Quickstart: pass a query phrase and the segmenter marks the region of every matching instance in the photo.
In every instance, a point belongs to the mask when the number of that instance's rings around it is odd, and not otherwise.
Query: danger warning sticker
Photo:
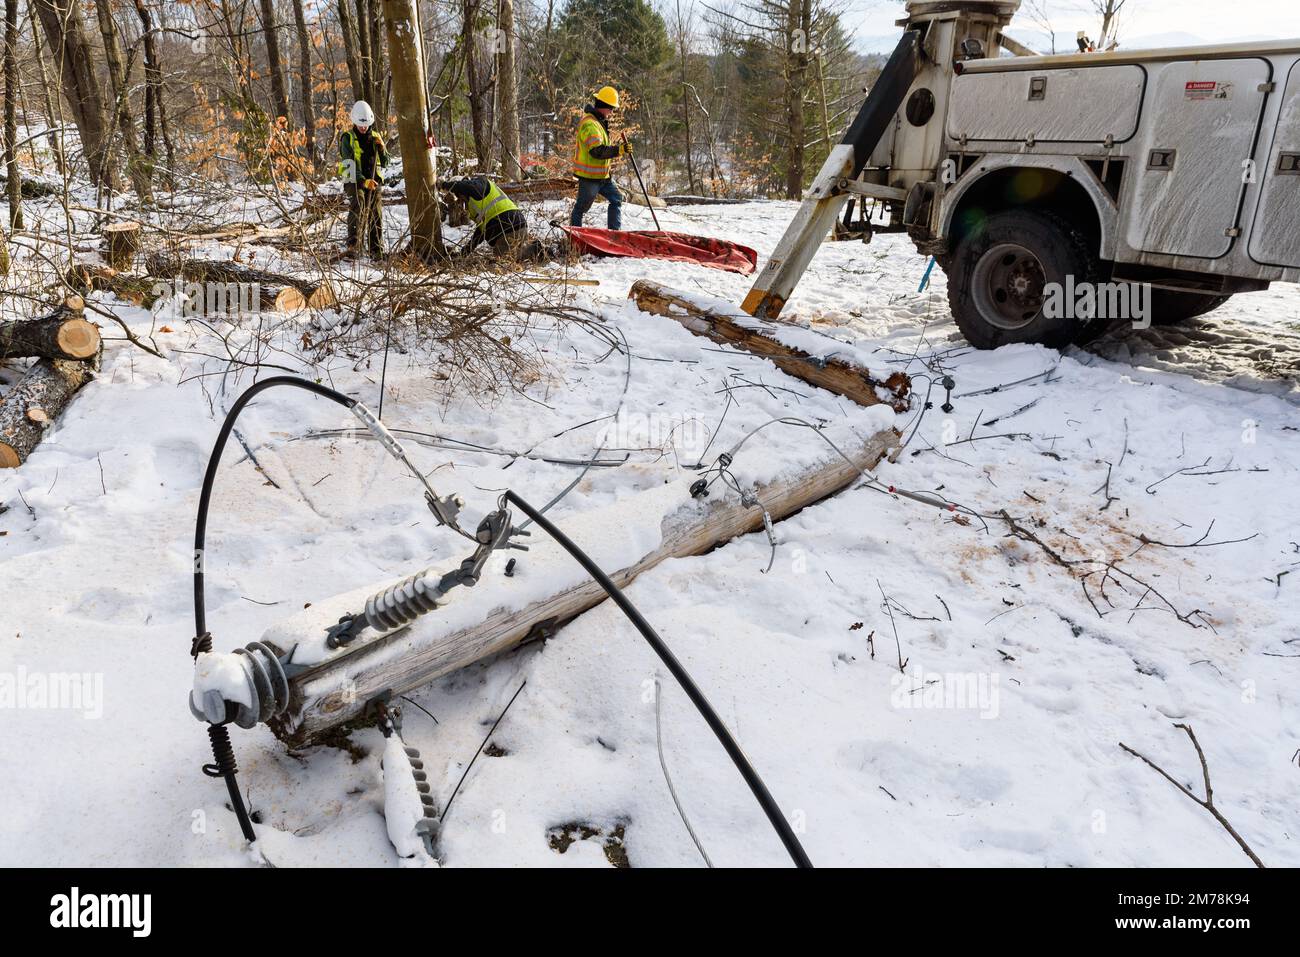
[[[1229,99],[1231,94],[1232,84],[1220,81],[1205,80],[1201,81],[1188,81],[1185,85],[1185,98],[1198,100],[1203,99]]]

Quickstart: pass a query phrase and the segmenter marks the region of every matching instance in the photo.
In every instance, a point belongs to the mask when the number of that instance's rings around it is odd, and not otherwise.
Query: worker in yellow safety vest
[[[621,228],[622,195],[610,177],[611,160],[631,154],[631,147],[627,144],[611,144],[607,120],[611,113],[619,107],[619,94],[613,87],[605,86],[594,94],[593,102],[585,107],[583,116],[577,128],[573,172],[578,181],[578,191],[570,220],[571,226],[580,226],[597,195],[603,195],[608,203],[607,226],[613,231]]]
[[[374,111],[366,101],[357,101],[351,109],[352,128],[340,135],[338,171],[350,203],[347,219],[347,254],[354,254],[364,235],[372,258],[379,259],[383,256],[381,187],[383,180],[383,166],[387,164],[389,157],[382,138],[373,127],[375,120]]]
[[[459,249],[457,255],[467,255],[485,241],[489,243],[498,257],[520,252],[529,243],[526,217],[501,188],[485,176],[471,176],[438,182],[439,189],[464,203],[475,228],[468,242]]]

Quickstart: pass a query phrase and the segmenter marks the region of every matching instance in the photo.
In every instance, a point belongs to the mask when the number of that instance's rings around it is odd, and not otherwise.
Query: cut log
[[[0,321],[0,359],[31,357],[58,359],[86,359],[96,355],[100,347],[99,329],[85,319],[80,308],[70,308],[66,304],[49,315],[29,320]],[[76,302],[80,304],[80,297],[72,297]]]
[[[571,176],[537,178],[514,182],[505,182],[497,185],[513,200],[535,201],[570,197],[576,193],[577,181]]]
[[[139,222],[128,221],[117,223],[107,224],[100,230],[105,242],[105,258],[110,267],[119,271],[128,270],[133,265],[135,257],[140,248],[142,235],[142,228]]]
[[[337,305],[336,295],[327,281],[315,282],[256,269],[233,261],[187,259],[159,253],[147,257],[146,264],[149,275],[173,283],[178,279],[196,283],[240,284],[236,301],[242,302],[247,291],[249,299],[254,292],[261,310],[287,312],[305,308],[322,309]]]
[[[642,191],[638,184],[618,182],[618,186],[623,198],[623,202],[648,208],[663,209],[667,207],[667,202],[659,196],[651,194],[647,197]],[[597,196],[597,202],[604,201],[604,196]]]
[[[153,278],[119,272],[108,265],[78,263],[68,268],[63,279],[68,287],[82,294],[98,291],[111,292],[125,302],[150,308],[159,295],[158,281]]]
[[[668,206],[687,205],[732,205],[753,202],[753,200],[734,198],[710,197],[686,194],[673,194],[662,197]]]
[[[364,632],[354,645],[333,651],[324,648],[325,629],[346,614],[359,612],[366,599],[389,582],[321,601],[267,631],[262,639],[281,653],[295,647],[294,661],[318,662],[290,679],[290,708],[271,727],[290,746],[306,744],[330,728],[361,717],[368,702],[387,691],[396,696],[513,646],[532,636],[547,633],[603,601],[606,594],[563,549],[539,531],[512,576],[488,575],[474,588],[455,589],[450,604],[416,620],[407,628],[367,639]],[[667,559],[703,554],[737,536],[764,528],[763,509],[746,506],[732,493],[695,500],[690,493],[691,479],[683,479],[562,522],[563,530],[623,587]],[[839,443],[854,464],[830,451],[812,467],[757,486],[757,497],[776,522],[848,486],[899,444],[898,432],[888,429],[852,443]],[[651,516],[658,516],[658,535],[646,535]],[[459,557],[447,560],[447,570],[459,563]]]
[[[30,368],[26,374],[0,401],[0,468],[16,468],[24,462],[39,443],[49,425],[61,414],[78,390],[94,376],[94,366],[90,361],[41,359]]]
[[[881,379],[862,367],[837,358],[822,358],[781,342],[776,337],[783,325],[758,320],[734,307],[719,303],[702,304],[697,298],[650,281],[640,280],[632,286],[629,295],[643,311],[672,318],[693,333],[768,359],[788,374],[852,400],[861,405],[873,405],[885,402],[899,412],[907,410],[910,403],[911,381],[906,374],[896,371]],[[785,329],[798,333],[800,328],[786,325]]]

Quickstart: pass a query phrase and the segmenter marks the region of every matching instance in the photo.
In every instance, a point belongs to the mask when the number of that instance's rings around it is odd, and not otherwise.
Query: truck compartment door
[[[1252,157],[1265,94],[1259,88],[1270,79],[1270,63],[1254,58],[1174,62],[1152,66],[1142,133],[1135,143],[1131,194],[1124,206],[1126,244],[1138,251],[1213,259],[1225,255],[1232,246],[1243,189],[1244,162]]]
[[[1146,73],[1135,64],[1067,69],[964,74],[954,78],[947,127],[948,136],[953,140],[1019,142],[1031,138],[1038,143],[1066,142],[1103,144],[1109,136],[1116,143],[1126,142],[1137,130]]]
[[[1292,267],[1300,267],[1300,61],[1290,67],[1282,98],[1279,119],[1269,152],[1256,171],[1262,182],[1261,195],[1254,219],[1248,248],[1252,259],[1262,264]]]

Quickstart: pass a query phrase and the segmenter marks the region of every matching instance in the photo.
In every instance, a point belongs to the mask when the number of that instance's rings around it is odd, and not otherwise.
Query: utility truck
[[[849,198],[882,212],[865,231],[906,231],[920,253],[933,256],[947,274],[949,302],[957,324],[971,344],[983,348],[1030,341],[1058,348],[1094,338],[1116,318],[1105,306],[1146,301],[1154,323],[1172,323],[1211,311],[1236,293],[1265,289],[1272,281],[1300,282],[1300,40],[1039,56],[1003,34],[1020,0],[913,0],[907,4],[902,36],[841,143],[833,148],[783,238],[744,302],[745,312],[774,319]],[[1050,308],[1052,293],[1086,289],[1097,307],[1091,313]]]

